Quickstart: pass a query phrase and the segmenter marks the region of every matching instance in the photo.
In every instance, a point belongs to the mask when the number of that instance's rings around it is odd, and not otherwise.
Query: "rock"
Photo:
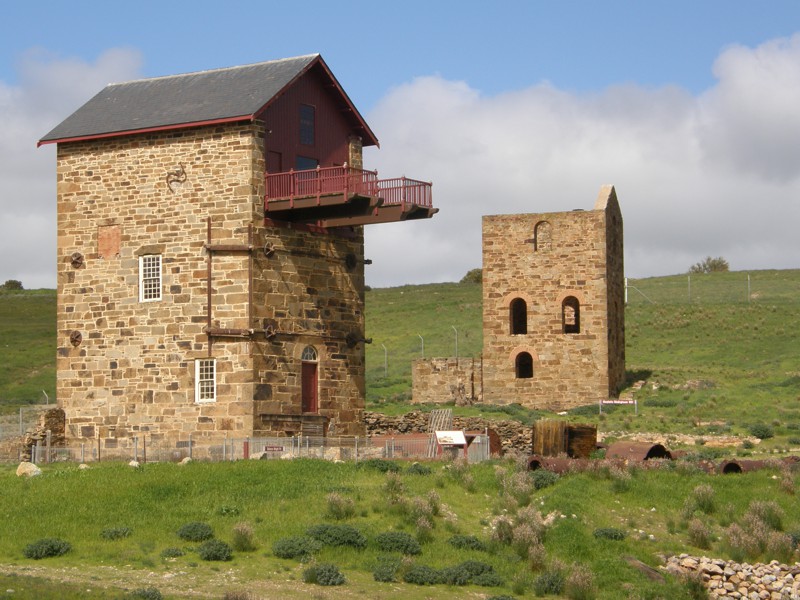
[[[37,466],[30,462],[22,462],[18,467],[16,473],[18,477],[32,477],[37,476],[42,474],[42,470]]]
[[[177,464],[182,465],[186,465],[192,462],[192,458],[187,456],[187,457],[184,458]]]
[[[78,469],[81,470],[86,470],[90,469],[90,466],[88,464],[82,463],[78,465]]]
[[[134,468],[138,468],[140,467],[140,463],[139,462],[135,460],[131,460],[128,464],[130,467]]]

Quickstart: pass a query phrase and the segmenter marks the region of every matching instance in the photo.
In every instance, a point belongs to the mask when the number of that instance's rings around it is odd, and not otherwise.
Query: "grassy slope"
[[[415,535],[414,522],[388,500],[384,488],[387,476],[369,467],[309,460],[176,465],[151,463],[136,471],[122,464],[99,464],[84,472],[71,465],[49,466],[40,478],[18,479],[10,467],[0,468],[0,564],[14,563],[21,574],[23,567],[81,568],[96,585],[114,585],[114,579],[103,577],[101,567],[118,565],[117,588],[135,589],[145,579],[173,598],[188,587],[208,590],[214,598],[245,588],[255,592],[255,598],[279,597],[300,598],[325,591],[298,583],[304,565],[294,560],[282,560],[272,556],[271,545],[280,538],[303,534],[310,525],[331,521],[326,515],[326,495],[334,491],[355,501],[355,515],[345,522],[361,530],[371,540],[382,531],[403,530]],[[798,530],[800,506],[769,470],[740,476],[713,477],[692,470],[636,471],[628,485],[620,486],[608,472],[571,475],[533,494],[530,502],[545,514],[555,511],[558,516],[544,538],[549,560],[587,566],[595,575],[599,598],[690,598],[686,589],[673,578],[656,584],[624,561],[628,555],[656,567],[659,552],[703,552],[725,557],[727,550],[722,537],[707,551],[690,545],[682,506],[695,487],[708,482],[715,490],[718,509],[702,518],[717,537],[730,520],[741,520],[753,499],[771,498],[783,509],[783,527],[788,531]],[[446,542],[454,534],[473,534],[489,542],[488,520],[516,505],[502,496],[495,471],[515,468],[509,463],[477,465],[471,468],[472,485],[439,463],[430,475],[401,474],[406,498],[426,498],[433,489],[446,507],[434,520],[433,534],[414,563],[440,568],[471,559],[490,563],[507,582],[502,588],[451,588],[375,583],[370,576],[380,554],[373,544],[363,550],[325,548],[317,559],[337,563],[349,580],[338,596],[413,600],[436,597],[480,597],[473,594],[512,593],[531,592],[530,583],[535,575],[510,547],[499,545],[489,552],[456,550]],[[244,521],[252,525],[258,547],[255,552],[236,552],[232,563],[208,563],[198,559],[194,544],[181,541],[174,533],[182,524],[193,521],[209,522],[218,538],[231,543],[233,526]],[[74,550],[62,557],[34,562],[21,556],[25,545],[42,537],[57,537],[71,541]],[[594,529],[611,526],[627,532],[626,540],[617,543],[593,537]],[[102,529],[124,526],[132,529],[132,536],[112,542],[101,538]],[[169,547],[183,547],[187,555],[176,559],[161,559],[160,552]],[[457,515],[457,519],[446,519],[448,511]]]
[[[44,403],[43,389],[53,402],[55,398],[56,297],[55,290],[30,290],[19,292],[0,292],[0,414],[13,411],[21,405]]]

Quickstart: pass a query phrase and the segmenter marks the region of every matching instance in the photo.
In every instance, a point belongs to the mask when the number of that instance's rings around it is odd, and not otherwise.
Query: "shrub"
[[[397,472],[401,471],[400,465],[392,461],[378,458],[373,458],[362,461],[358,463],[359,467],[375,469],[383,473],[392,472]]]
[[[557,595],[561,595],[564,590],[566,579],[562,569],[552,569],[544,572],[535,579],[533,585],[534,591],[537,596],[543,596],[548,594]]]
[[[691,266],[688,273],[695,274],[701,274],[715,272],[729,272],[729,264],[727,260],[722,257],[715,257],[707,256],[705,259]]]
[[[192,542],[199,542],[207,540],[213,537],[213,530],[210,525],[200,522],[191,522],[185,524],[179,528],[177,534],[181,539]]]
[[[543,469],[538,469],[531,472],[531,478],[535,489],[540,490],[553,485],[558,481],[559,477],[557,473]]]
[[[415,462],[405,471],[409,474],[420,475],[426,476],[432,474],[432,470],[429,466],[416,462]]]
[[[486,544],[474,535],[453,535],[448,541],[449,544],[455,548],[460,549],[486,551],[487,549]]]
[[[346,581],[346,579],[337,566],[330,563],[320,563],[311,566],[303,571],[303,581],[307,583],[315,584],[323,586],[334,586],[343,585]]]
[[[749,450],[754,449],[755,445],[751,440],[747,439],[742,442],[741,447],[741,448],[745,450]]]
[[[17,280],[6,280],[0,287],[1,290],[11,291],[12,290],[22,290],[24,289],[21,281]]]
[[[236,550],[242,552],[251,552],[255,550],[257,546],[254,540],[254,531],[252,527],[249,523],[239,523],[233,527],[232,547]]]
[[[376,582],[395,582],[402,562],[398,558],[391,556],[379,556],[377,565],[373,571],[373,577]]]
[[[715,508],[715,491],[713,487],[707,484],[703,484],[694,488],[692,495],[696,507],[705,514],[710,514],[714,512]]]
[[[711,532],[704,522],[696,518],[691,520],[688,527],[688,536],[690,544],[702,549],[709,549],[711,546]]]
[[[469,571],[465,569],[462,565],[457,565],[455,566],[447,567],[439,571],[438,575],[441,583],[444,583],[448,585],[463,586],[469,584],[472,577]]]
[[[277,540],[272,547],[273,554],[278,557],[287,559],[306,558],[316,553],[323,547],[322,543],[308,536],[296,536]]]
[[[755,437],[762,440],[767,439],[774,437],[774,432],[773,427],[769,425],[764,423],[758,423],[750,425],[749,430],[750,434]]]
[[[107,528],[103,530],[100,535],[103,539],[112,540],[116,540],[128,537],[132,534],[132,530],[127,527],[116,527],[114,528]]]
[[[403,577],[404,582],[417,585],[434,585],[442,582],[441,576],[438,570],[425,565],[414,565],[407,571]]]
[[[472,578],[489,573],[494,572],[494,568],[488,564],[480,561],[472,560],[462,562],[458,566],[459,568],[464,570],[469,573],[470,577]]]
[[[493,571],[477,574],[472,579],[472,584],[485,587],[498,587],[504,585],[504,581],[502,577]]]
[[[183,550],[179,548],[173,547],[168,547],[163,550],[160,555],[163,558],[176,558],[184,555],[185,554]]]
[[[743,517],[746,522],[750,521],[757,520],[764,524],[768,528],[775,531],[782,531],[783,527],[782,522],[783,512],[779,505],[773,501],[757,501],[755,500],[750,503],[747,514]]]
[[[565,595],[571,600],[590,600],[595,597],[595,588],[593,574],[589,569],[581,565],[579,565],[571,571],[566,580],[565,585]]]
[[[153,587],[149,587],[145,588],[141,588],[134,590],[131,594],[131,598],[139,600],[162,600],[163,596],[157,588]]]
[[[598,528],[594,530],[593,534],[595,538],[600,539],[604,539],[618,541],[625,539],[626,533],[622,530],[616,528],[610,527],[604,528]]]
[[[347,546],[359,549],[365,548],[367,544],[367,537],[353,526],[344,525],[318,524],[308,529],[306,533],[309,537],[327,546]]]
[[[326,517],[327,516],[335,520],[345,520],[351,518],[355,515],[355,503],[353,499],[342,495],[336,492],[332,492],[326,497],[327,505]]]
[[[378,534],[375,538],[375,542],[379,550],[383,552],[399,552],[406,555],[417,555],[421,553],[421,548],[419,542],[406,532],[390,531]]]
[[[22,554],[27,558],[37,560],[50,557],[62,556],[71,550],[71,544],[63,540],[56,538],[44,538],[30,544],[25,547]]]
[[[215,539],[211,539],[202,543],[198,549],[198,553],[201,559],[207,561],[227,561],[232,559],[232,549],[228,544],[220,540]]]

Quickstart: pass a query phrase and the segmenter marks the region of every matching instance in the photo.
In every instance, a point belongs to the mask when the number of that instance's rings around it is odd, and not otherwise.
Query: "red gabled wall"
[[[322,167],[345,164],[348,157],[348,137],[356,132],[351,131],[343,111],[344,106],[337,102],[331,86],[316,67],[305,74],[267,108],[263,115],[266,130],[265,147],[267,153],[280,152],[282,157],[281,171],[288,171],[295,167],[295,160],[298,155],[317,159]],[[315,106],[315,142],[313,146],[300,144],[299,119],[299,108],[302,103]],[[274,171],[274,163],[268,158],[268,170]]]

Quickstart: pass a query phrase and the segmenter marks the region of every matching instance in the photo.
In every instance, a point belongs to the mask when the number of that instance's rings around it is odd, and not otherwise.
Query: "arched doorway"
[[[318,351],[312,346],[307,346],[303,351],[301,358],[302,370],[301,380],[302,410],[303,413],[318,413]]]

